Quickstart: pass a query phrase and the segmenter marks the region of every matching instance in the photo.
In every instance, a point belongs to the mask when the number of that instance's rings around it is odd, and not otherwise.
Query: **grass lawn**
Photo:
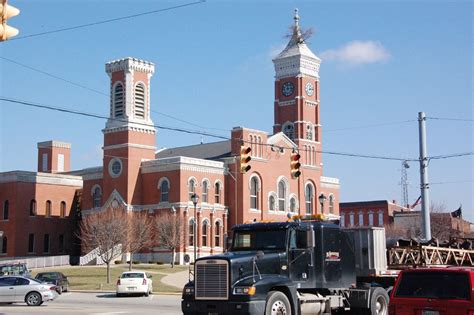
[[[70,284],[70,289],[83,290],[116,290],[116,282],[121,273],[128,270],[128,265],[121,264],[119,265],[111,265],[111,283],[107,285],[107,271],[106,266],[74,266],[47,268],[42,269],[42,268],[32,270],[32,277],[35,277],[39,272],[48,271],[59,271],[67,276]],[[161,279],[165,276],[172,273],[189,270],[187,266],[176,266],[172,268],[168,265],[142,264],[132,265],[132,270],[142,270],[152,275],[154,293],[167,292],[181,292],[182,289],[167,285],[161,282]]]

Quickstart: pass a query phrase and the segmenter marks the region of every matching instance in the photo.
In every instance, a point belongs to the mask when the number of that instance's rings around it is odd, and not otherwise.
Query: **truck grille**
[[[196,262],[195,269],[195,299],[197,300],[201,299],[226,300],[228,299],[228,262],[224,260],[209,259],[207,260],[200,260]]]

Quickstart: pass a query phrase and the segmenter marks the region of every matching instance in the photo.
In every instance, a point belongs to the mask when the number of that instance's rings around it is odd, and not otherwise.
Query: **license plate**
[[[132,290],[130,291],[136,290],[136,287],[128,287],[128,290]]]
[[[209,312],[208,315],[218,315],[218,313],[214,312]]]
[[[422,315],[439,315],[439,311],[427,310],[423,310],[422,313]]]

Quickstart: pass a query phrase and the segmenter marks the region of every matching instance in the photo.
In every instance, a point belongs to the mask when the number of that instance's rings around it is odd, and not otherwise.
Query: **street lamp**
[[[193,232],[193,236],[194,254],[194,262],[195,262],[197,255],[197,221],[196,210],[196,206],[199,200],[199,194],[198,196],[195,192],[191,195],[191,199],[194,205],[194,213]]]
[[[321,206],[321,214],[324,214],[324,204],[327,198],[323,193],[321,193],[318,198],[319,202]]]

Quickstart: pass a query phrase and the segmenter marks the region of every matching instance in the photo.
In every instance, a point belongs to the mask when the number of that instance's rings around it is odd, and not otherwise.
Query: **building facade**
[[[257,220],[269,220],[282,221],[291,215],[317,214],[322,213],[337,218],[339,214],[339,179],[324,176],[321,152],[322,148],[322,129],[320,117],[320,79],[319,75],[320,59],[307,47],[300,29],[298,12],[294,17],[293,34],[287,46],[273,61],[275,68],[274,122],[272,135],[260,130],[238,127],[232,129],[229,140],[156,151],[156,131],[150,115],[151,102],[150,81],[155,70],[153,63],[133,58],[125,58],[107,63],[105,69],[110,78],[110,116],[104,128],[103,165],[76,171],[69,171],[69,156],[59,151],[53,159],[40,149],[38,165],[42,167],[35,176],[47,170],[55,168],[54,176],[67,176],[81,183],[75,188],[81,192],[82,215],[91,215],[109,208],[124,209],[129,212],[146,212],[151,216],[171,213],[180,217],[185,223],[184,233],[185,245],[177,251],[177,260],[182,264],[185,253],[193,257],[193,248],[196,243],[198,256],[222,252],[225,246],[225,237],[232,225]],[[136,255],[133,259],[145,261],[169,261],[170,253],[158,245]],[[242,146],[251,148],[250,171],[240,172]],[[301,176],[293,178],[291,173],[290,158],[293,153],[300,153]],[[77,192],[56,186],[56,191],[69,199],[73,198]],[[10,206],[10,212],[21,212],[25,209]],[[199,196],[199,201],[194,203],[191,197],[194,193]],[[15,245],[8,244],[7,255],[12,256],[10,248]],[[0,190],[0,201],[4,203],[5,197]],[[4,222],[0,222],[0,229],[4,230]],[[15,186],[15,180],[7,184]],[[198,228],[193,228],[195,221]]]
[[[394,212],[398,211],[403,212],[409,211],[409,209],[400,205],[396,204],[396,201],[380,200],[375,200],[373,201],[345,202],[340,202],[340,223],[341,227],[366,227],[370,226],[383,227],[393,223],[394,221]]]

